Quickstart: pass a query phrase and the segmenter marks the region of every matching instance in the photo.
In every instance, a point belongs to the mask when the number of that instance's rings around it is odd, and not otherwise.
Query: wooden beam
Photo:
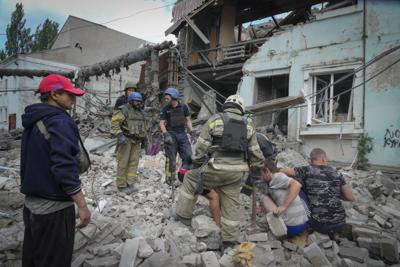
[[[234,64],[225,64],[221,66],[215,67],[216,68],[211,67],[198,69],[190,69],[192,73],[199,73],[214,72],[227,70],[232,69],[242,68],[243,64],[244,63],[238,63]]]
[[[160,50],[167,49],[172,46],[172,42],[166,41],[162,43],[152,46],[147,46],[122,55],[117,57],[88,66],[81,67],[78,72],[77,76],[79,81],[88,80],[92,76],[100,76],[104,74],[109,77],[111,71],[120,72],[120,68],[128,66],[137,62],[149,59],[154,51],[158,51]],[[72,78],[74,77],[74,71],[65,71],[43,70],[21,69],[0,69],[0,77],[7,76],[26,76],[31,78],[35,76],[40,77],[46,76],[52,73],[59,74]]]
[[[240,70],[236,70],[232,72],[219,76],[215,77],[215,80],[219,80],[223,79],[227,77],[230,77],[231,76],[242,72],[242,69],[238,69]]]
[[[246,109],[250,112],[256,113],[260,113],[272,111],[284,108],[287,108],[294,105],[302,104],[306,101],[305,100],[303,96],[287,96],[289,97],[284,97],[271,100],[260,103],[250,106],[246,107]]]
[[[306,0],[302,1],[294,0],[275,0],[273,1],[267,2],[261,5],[256,5],[249,1],[244,1],[245,5],[241,6],[241,11],[238,12],[236,19],[236,24],[241,24],[246,22],[253,21],[258,19],[265,18],[282,13],[302,8],[303,7],[323,2],[323,0]]]
[[[210,44],[210,42],[209,40],[195,24],[194,21],[189,18],[190,17],[185,16],[184,18],[188,24],[194,31],[205,44]]]
[[[110,71],[113,70],[117,73],[120,73],[120,68],[124,67],[128,67],[128,66],[137,62],[149,59],[153,50],[160,50],[167,49],[172,46],[172,42],[164,41],[163,43],[152,46],[147,46],[122,55],[108,60],[104,61],[88,66],[83,67],[79,70],[78,74],[78,78],[82,78],[86,79],[91,76],[100,76],[104,74],[108,76]]]
[[[165,31],[165,36],[172,34],[177,30],[183,26],[182,24],[186,21],[185,20],[184,18],[181,18],[171,26]],[[191,13],[188,17],[191,18],[197,14],[208,6],[212,3],[216,1],[214,0],[210,0],[204,4],[200,7]]]

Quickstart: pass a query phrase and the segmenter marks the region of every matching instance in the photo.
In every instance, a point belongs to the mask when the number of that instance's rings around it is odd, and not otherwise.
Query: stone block
[[[109,254],[114,250],[121,244],[119,243],[112,243],[110,244],[104,245],[97,247],[94,248],[89,250],[94,255],[102,257],[107,255],[108,254]]]
[[[148,244],[144,238],[140,237],[136,239],[140,239],[139,240],[138,257],[142,258],[146,258],[150,257],[153,253],[154,252],[150,245]]]
[[[332,267],[331,263],[328,261],[326,257],[322,251],[318,246],[316,243],[313,243],[308,246],[309,247],[304,248],[304,254],[306,258],[310,261],[313,266],[330,267]]]
[[[343,258],[342,260],[341,258],[341,266],[346,267],[364,267],[367,265],[352,260],[347,258]]]
[[[255,234],[254,234],[247,236],[247,240],[253,242],[264,242],[268,241],[268,234],[266,233],[257,233]]]
[[[220,258],[219,263],[221,267],[235,267],[235,263],[234,263],[232,255],[226,254],[225,254]]]
[[[354,247],[350,247],[340,246],[339,249],[339,254],[341,257],[350,259],[357,262],[362,263],[366,262],[366,261],[369,256],[368,250],[364,248]]]
[[[110,256],[106,257],[102,257],[96,258],[89,260],[85,260],[83,267],[117,267],[119,262],[119,260],[114,256]],[[124,265],[127,266],[129,265]]]
[[[192,253],[191,246],[192,244],[196,244],[197,241],[196,238],[190,230],[185,226],[180,223],[176,222],[170,222],[165,229],[164,233],[166,242],[170,246],[169,253],[174,257],[182,257]]]
[[[262,267],[271,265],[275,266],[275,258],[273,253],[271,252],[267,252],[264,248],[256,246],[253,250],[254,255],[253,260],[253,267]]]
[[[386,266],[384,262],[382,261],[377,260],[369,258],[368,258],[366,262],[367,267],[384,267]]]
[[[220,229],[210,217],[204,215],[200,215],[195,217],[192,219],[192,228],[193,226],[195,236],[197,237],[199,242],[204,242],[207,246],[207,248],[211,250],[215,250],[219,249],[220,243]]]
[[[190,255],[185,255],[182,260],[182,263],[189,267],[200,267],[202,262],[200,254],[188,254]]]
[[[278,238],[285,236],[287,233],[287,228],[283,220],[280,216],[276,216],[271,212],[266,215],[267,217],[267,221],[270,229],[273,234]]]
[[[380,248],[382,254],[381,255],[383,258],[389,262],[394,263],[398,263],[399,261],[399,252],[397,240],[393,239],[383,238],[384,239],[380,239],[373,242],[373,246],[377,248]]]
[[[173,259],[170,256],[170,255],[164,252],[157,252],[155,253],[154,253],[142,263],[141,262],[140,267],[156,267],[181,266],[185,266],[182,262],[182,265],[176,264],[172,264]]]
[[[328,235],[326,235],[316,232],[314,232],[308,236],[308,241],[310,244],[314,242],[315,243],[318,245],[326,242],[330,241],[330,239]]]
[[[139,247],[139,239],[135,238],[137,239],[127,239],[125,242],[121,256],[121,261],[120,259],[119,267],[134,267]]]
[[[363,237],[358,237],[356,240],[359,247],[368,249],[370,251],[372,248],[372,240],[371,238]]]
[[[276,262],[281,264],[285,262],[286,260],[286,259],[283,248],[279,248],[281,249],[276,249],[272,250],[272,252]]]
[[[297,245],[292,243],[288,241],[284,241],[282,245],[285,248],[291,251],[297,251],[298,247]]]
[[[84,264],[85,260],[89,258],[91,256],[87,254],[81,254],[73,260],[71,264],[71,267],[80,267]]]
[[[270,245],[271,249],[278,249],[282,248],[282,244],[281,241],[277,240],[272,240],[267,243]]]
[[[201,257],[202,263],[204,267],[219,267],[220,265],[218,261],[217,257],[215,253],[211,251],[209,251],[201,253]]]
[[[86,245],[92,239],[96,233],[97,229],[97,227],[95,224],[91,223],[90,223],[85,227],[77,230],[75,234],[74,245],[74,251],[76,251],[80,249]]]

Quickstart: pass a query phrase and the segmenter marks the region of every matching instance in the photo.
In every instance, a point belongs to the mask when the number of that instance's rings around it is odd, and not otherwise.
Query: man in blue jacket
[[[77,96],[84,95],[84,91],[73,86],[70,80],[60,75],[52,74],[44,77],[39,86],[40,99],[42,103],[34,104],[26,107],[25,112],[22,116],[22,122],[24,129],[21,148],[21,191],[25,196],[25,202],[23,216],[25,227],[22,262],[24,266],[71,266],[75,229],[75,202],[80,222],[76,227],[84,227],[89,223],[91,215],[86,203],[85,198],[81,190],[81,182],[79,178],[78,162],[77,155],[80,149],[79,142],[80,138],[78,129],[74,121],[66,111],[72,108]]]

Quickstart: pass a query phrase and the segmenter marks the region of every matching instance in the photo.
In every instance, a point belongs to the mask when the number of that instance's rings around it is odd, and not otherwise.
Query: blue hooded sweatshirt
[[[81,188],[77,163],[75,157],[79,151],[79,131],[74,121],[66,111],[60,108],[44,103],[40,103],[31,105],[25,108],[25,114],[22,115],[22,123],[24,130],[22,137],[21,150],[21,193],[51,200],[68,201],[72,199],[71,196],[79,192]],[[36,125],[37,120],[42,120],[48,131],[51,137],[50,140],[46,140]]]

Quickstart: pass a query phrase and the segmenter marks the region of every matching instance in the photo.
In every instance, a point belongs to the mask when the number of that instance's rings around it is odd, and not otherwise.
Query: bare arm
[[[186,117],[186,123],[187,129],[189,133],[192,132],[192,122],[190,116],[188,117]]]
[[[293,177],[295,176],[295,172],[293,168],[285,167],[283,168],[281,168],[280,171],[281,172],[287,175],[288,176]]]
[[[79,191],[78,193],[72,196],[71,196],[73,200],[76,204],[78,208],[78,215],[80,219],[80,223],[76,226],[79,228],[82,228],[89,224],[91,216],[91,214],[87,206],[84,195],[83,195],[82,191]]]
[[[168,132],[167,131],[167,130],[165,126],[165,120],[160,120],[159,126],[162,133]]]
[[[276,209],[274,213],[276,214],[280,214],[288,208],[289,206],[298,195],[302,186],[299,182],[293,179],[292,178],[289,182],[288,187],[288,193],[286,198],[283,204]]]
[[[347,201],[351,201],[351,202],[355,201],[355,198],[351,187],[350,186],[345,184],[341,186],[341,195],[343,199],[343,200]]]

